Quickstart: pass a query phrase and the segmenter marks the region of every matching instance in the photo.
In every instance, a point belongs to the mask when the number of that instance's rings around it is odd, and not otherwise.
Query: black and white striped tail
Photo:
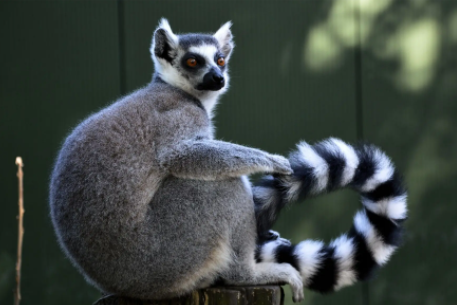
[[[329,292],[368,278],[374,270],[386,263],[399,244],[402,233],[402,223],[407,218],[406,192],[401,178],[388,157],[379,149],[371,145],[351,146],[338,139],[330,139],[311,146],[305,143],[300,143],[297,150],[291,155],[290,160],[294,173],[292,177],[269,177],[254,189],[258,219],[265,218],[263,230],[271,228],[268,219],[274,221],[281,207],[293,200],[347,186],[351,187],[361,194],[363,207],[354,217],[352,229],[327,245],[319,241],[306,240],[292,246],[281,239],[267,241],[259,245],[258,261],[288,262],[301,272],[306,286],[320,292]]]

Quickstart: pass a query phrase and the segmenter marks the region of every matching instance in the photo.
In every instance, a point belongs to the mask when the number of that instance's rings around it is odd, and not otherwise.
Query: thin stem
[[[18,166],[18,170],[17,174],[19,186],[19,199],[18,206],[19,204],[18,227],[18,250],[17,254],[16,275],[16,282],[15,301],[15,305],[19,305],[21,299],[20,286],[21,271],[22,253],[22,248],[24,231],[23,226],[23,215],[25,211],[23,201],[23,173],[22,169],[23,165],[22,157],[16,157],[16,165]]]

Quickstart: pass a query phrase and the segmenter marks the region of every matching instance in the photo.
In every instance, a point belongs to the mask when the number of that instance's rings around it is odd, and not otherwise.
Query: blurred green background
[[[148,50],[152,34],[160,17],[167,16],[175,32],[215,32],[224,21],[232,20],[236,46],[230,65],[231,89],[222,99],[216,119],[218,138],[286,155],[300,139],[313,142],[333,135],[352,142],[361,138],[379,145],[391,156],[405,176],[410,192],[408,230],[404,245],[373,281],[346,289],[326,297],[307,291],[305,304],[457,304],[457,202],[454,196],[457,183],[457,0],[403,0],[201,1],[126,1],[0,1],[0,188],[2,196],[0,214],[0,304],[12,304],[17,241],[17,188],[15,156],[22,155],[25,165],[25,227],[22,280],[23,304],[91,304],[100,296],[71,265],[59,248],[51,225],[47,200],[49,175],[60,144],[71,129],[89,114],[150,81],[153,69]],[[348,228],[359,201],[351,192],[344,191],[295,205],[282,214],[276,229],[295,242],[305,238],[319,238],[327,241]]]

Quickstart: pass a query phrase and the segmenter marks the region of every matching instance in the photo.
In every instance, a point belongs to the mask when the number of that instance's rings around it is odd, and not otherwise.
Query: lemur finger
[[[276,239],[280,238],[280,234],[277,231],[269,230],[267,238],[269,240],[278,240]]]
[[[272,164],[272,170],[271,172],[276,174],[291,175],[293,172],[289,160],[281,156],[277,155],[270,155],[269,157],[270,161]]]

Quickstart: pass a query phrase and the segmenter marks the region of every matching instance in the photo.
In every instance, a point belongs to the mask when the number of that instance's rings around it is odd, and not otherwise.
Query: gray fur
[[[266,284],[284,282],[291,284],[295,301],[303,299],[303,284],[299,272],[287,263],[263,262],[257,264],[254,257],[256,246],[256,227],[252,192],[244,176],[256,173],[270,173],[291,174],[291,168],[287,159],[256,149],[216,140],[209,107],[226,88],[213,92],[196,92],[190,81],[185,84],[173,63],[154,57],[154,50],[164,50],[164,45],[151,47],[157,74],[149,85],[129,95],[83,121],[67,138],[58,156],[51,178],[50,195],[51,216],[60,244],[73,263],[85,276],[87,280],[104,292],[143,299],[158,299],[175,297],[213,284],[218,278],[229,284]],[[158,30],[170,41],[175,49],[168,53],[179,57],[179,36],[173,34],[167,22],[163,20]],[[221,49],[227,51],[229,46],[233,47],[229,27],[226,23],[215,36]]]

